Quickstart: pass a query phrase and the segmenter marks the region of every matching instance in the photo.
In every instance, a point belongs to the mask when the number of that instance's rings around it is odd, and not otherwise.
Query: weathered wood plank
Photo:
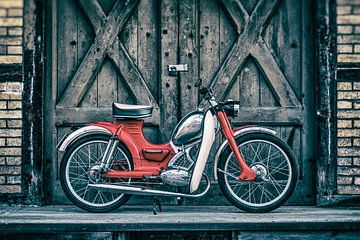
[[[99,107],[109,107],[117,100],[117,96],[118,76],[117,72],[110,60],[107,58],[104,62],[102,68],[99,73],[97,77],[98,84],[97,85],[97,100],[98,98],[97,105]]]
[[[238,118],[234,119],[234,122],[249,123],[263,123],[293,124],[300,125],[304,122],[303,115],[303,110],[300,108],[289,108],[267,107],[261,107],[257,108],[249,107],[240,107],[240,112]]]
[[[184,117],[188,113],[196,109],[198,102],[198,89],[194,86],[195,82],[199,77],[198,64],[199,59],[198,42],[198,13],[199,7],[196,0],[187,0],[179,2],[179,21],[181,22],[181,26],[179,29],[179,58],[181,64],[188,64],[189,68],[189,72],[181,73],[179,75],[179,82],[180,102],[181,100],[180,109],[180,117]]]
[[[73,78],[65,91],[58,104],[60,106],[65,106],[76,107],[93,81],[99,69],[107,51],[126,21],[137,4],[138,0],[127,1],[126,2],[118,1],[108,16],[107,21],[103,28],[101,28],[96,37],[93,44],[87,53],[84,59],[77,70]]]
[[[304,232],[317,231],[360,231],[360,210],[352,208],[339,208],[293,207],[282,207],[270,213],[265,214],[259,213],[247,214],[231,206],[193,207],[185,206],[163,206],[163,211],[156,216],[152,215],[152,206],[124,206],[114,212],[103,214],[88,213],[73,206],[67,206],[25,207],[12,207],[6,206],[1,209],[0,228],[1,233],[20,232],[26,233],[43,232],[74,232],[135,231],[199,231],[203,230],[214,231],[291,231],[300,231]]]
[[[57,87],[57,101],[59,100],[76,70],[77,62],[77,48],[76,44],[77,38],[77,24],[67,20],[72,19],[77,19],[77,13],[74,2],[67,0],[60,2],[58,0],[57,5],[58,10],[57,15],[61,15],[61,17],[58,17],[57,30],[57,35],[58,59],[59,59],[57,64],[62,67],[58,68],[57,75],[58,82]]]
[[[171,76],[168,75],[168,65],[177,63],[178,51],[178,2],[174,0],[167,1],[161,1],[161,50],[160,54],[161,62],[161,99],[160,103],[161,111],[161,121],[160,128],[163,141],[169,140],[172,131],[175,127],[178,121],[179,103],[177,83],[177,77]]]
[[[259,63],[264,74],[268,79],[271,84],[271,87],[276,94],[280,105],[284,107],[295,106],[299,107],[301,104],[298,99],[284,75],[276,62],[272,56],[270,51],[267,46],[263,43],[258,43],[251,48],[251,53],[256,59]]]
[[[138,41],[137,45],[138,55],[138,60],[137,65],[150,91],[158,103],[159,100],[160,79],[159,74],[159,60],[158,47],[160,39],[158,35],[159,27],[158,19],[159,15],[158,6],[158,0],[152,0],[148,1],[141,1],[138,6],[138,16],[137,20],[138,26]]]
[[[113,121],[112,112],[112,108],[100,107],[96,108],[57,108],[56,111],[57,118],[56,119],[56,124],[57,126],[81,123],[84,123],[100,121]],[[159,121],[158,116],[154,115],[153,116],[145,119],[147,124],[158,125]]]

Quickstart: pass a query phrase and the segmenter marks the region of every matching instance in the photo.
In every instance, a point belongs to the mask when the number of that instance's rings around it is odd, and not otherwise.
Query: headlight
[[[223,103],[220,103],[220,104],[226,113],[228,117],[237,117],[239,114],[239,102],[237,101],[229,100]]]
[[[234,117],[238,117],[239,115],[239,107],[240,109],[239,104],[235,103],[234,103]]]

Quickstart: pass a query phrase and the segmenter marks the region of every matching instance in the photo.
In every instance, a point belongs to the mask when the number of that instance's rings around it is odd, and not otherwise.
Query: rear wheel
[[[225,196],[232,204],[241,209],[248,212],[266,212],[271,211],[279,207],[286,202],[291,195],[295,188],[298,175],[298,169],[293,151],[280,139],[272,135],[259,133],[246,135],[236,139],[239,149],[248,165],[257,175],[255,181],[241,181],[237,178],[241,172],[236,159],[231,150],[227,148],[222,155],[220,160],[218,169],[219,183],[221,189]]]
[[[96,183],[96,174],[99,167],[110,137],[105,135],[91,135],[80,139],[70,146],[63,157],[60,168],[60,176],[61,184],[65,193],[70,200],[79,207],[92,212],[106,212],[115,209],[123,204],[129,199],[129,195],[118,193],[108,192],[94,188],[89,186],[90,183]],[[133,167],[131,159],[126,148],[119,144],[118,148],[115,150],[110,168],[110,170],[117,170],[130,171]],[[101,179],[100,183],[129,183],[131,179],[125,179],[118,178],[114,179]]]

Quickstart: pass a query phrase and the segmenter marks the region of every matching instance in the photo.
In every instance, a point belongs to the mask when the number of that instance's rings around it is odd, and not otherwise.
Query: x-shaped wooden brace
[[[63,96],[57,106],[77,107],[93,82],[96,76],[99,71],[106,56],[110,57],[117,69],[123,76],[129,87],[135,96],[141,96],[139,104],[149,104],[155,106],[153,114],[158,116],[159,108],[157,102],[150,91],[145,81],[138,68],[126,50],[123,44],[117,36],[140,0],[129,0],[125,2],[120,0],[117,1],[107,17],[97,0],[78,0],[79,4],[82,8],[94,28],[96,35],[94,42],[74,75]]]
[[[246,61],[249,55],[254,57],[272,87],[277,99],[282,107],[300,107],[301,104],[268,48],[263,40],[262,35],[269,21],[276,10],[281,0],[260,0],[250,15],[247,12],[239,0],[221,0],[226,9],[236,26],[239,36],[237,40],[217,73],[212,81],[211,86],[220,98],[224,98],[229,87]]]

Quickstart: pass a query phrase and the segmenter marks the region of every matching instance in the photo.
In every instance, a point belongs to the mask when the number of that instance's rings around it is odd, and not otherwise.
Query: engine
[[[168,165],[168,169],[164,171],[160,174],[160,179],[165,183],[172,186],[178,186],[176,187],[187,186],[189,183],[191,178],[191,174],[190,170],[194,164],[197,155],[198,149],[196,146],[193,146],[179,152],[170,160]]]

